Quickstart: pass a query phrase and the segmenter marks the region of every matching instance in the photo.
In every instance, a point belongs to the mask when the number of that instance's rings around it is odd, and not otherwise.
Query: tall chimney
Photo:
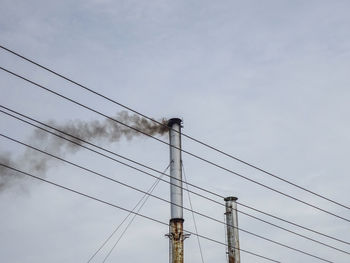
[[[226,211],[225,216],[226,214],[227,233],[228,251],[228,263],[240,263],[239,237],[238,232],[238,220],[237,205],[236,201],[239,199],[236,197],[228,197],[224,199],[225,201]]]
[[[184,263],[184,241],[185,237],[183,231],[183,201],[182,170],[181,145],[181,125],[182,121],[178,118],[173,118],[168,121],[169,132],[170,148],[170,190],[171,212],[171,218],[169,224],[169,259],[169,263]]]

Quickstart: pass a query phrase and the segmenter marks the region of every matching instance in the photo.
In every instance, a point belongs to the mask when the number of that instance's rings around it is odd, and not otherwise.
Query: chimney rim
[[[171,127],[175,124],[179,124],[177,125],[183,126],[181,125],[182,123],[182,119],[178,118],[172,118],[168,120],[167,125],[169,127]]]
[[[224,198],[224,201],[237,201],[238,199],[238,198],[233,196],[229,196],[229,197]]]

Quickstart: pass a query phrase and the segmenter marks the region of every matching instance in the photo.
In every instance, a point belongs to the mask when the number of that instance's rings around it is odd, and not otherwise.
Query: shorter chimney
[[[225,200],[226,212],[225,211],[226,219],[227,232],[228,252],[228,263],[240,263],[239,237],[238,228],[238,220],[237,205],[236,201],[239,199],[236,197],[228,197],[223,200]]]

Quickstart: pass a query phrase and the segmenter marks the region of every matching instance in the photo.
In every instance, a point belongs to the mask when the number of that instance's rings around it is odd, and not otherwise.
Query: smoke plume
[[[130,140],[134,137],[139,136],[144,136],[143,134],[118,123],[110,119],[106,119],[102,121],[94,120],[89,122],[78,120],[70,121],[64,124],[57,124],[53,121],[49,121],[48,125],[52,126],[66,133],[83,140],[101,145],[103,144],[116,142],[122,139]],[[72,138],[63,134],[59,134],[77,143],[75,144],[46,132],[40,129],[36,129],[29,137],[29,144],[57,156],[63,157],[68,154],[75,153],[82,148],[78,146],[84,144],[80,140]],[[17,158],[12,158],[9,153],[4,153],[0,154],[0,163],[20,169],[44,177],[51,164],[52,158],[32,149],[27,148],[23,154]],[[113,118],[146,134],[154,136],[161,136],[167,133],[168,129],[166,125],[167,121],[164,119],[159,120],[163,125],[157,123],[141,117],[135,114],[130,115],[125,111],[121,111]],[[14,184],[14,183],[23,176],[19,174],[0,165],[0,192]]]

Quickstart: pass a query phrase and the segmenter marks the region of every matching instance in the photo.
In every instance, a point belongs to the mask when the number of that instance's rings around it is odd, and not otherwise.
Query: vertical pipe
[[[183,211],[182,207],[183,203],[182,177],[181,161],[182,163],[181,152],[181,119],[173,118],[168,121],[169,131],[170,155],[170,180],[171,186],[170,184],[171,203],[172,201],[171,210],[171,218],[173,219],[178,218],[183,219]]]
[[[238,228],[238,221],[237,204],[236,202],[238,198],[234,197],[228,197],[223,200],[225,200],[226,212],[225,211],[227,228],[228,256],[228,262],[231,263],[240,263],[239,237]]]
[[[183,204],[182,171],[181,167],[182,163],[181,154],[181,119],[173,118],[168,121],[169,130],[170,150],[170,190],[171,212],[171,217],[169,227],[169,243],[170,248],[169,263],[184,263],[184,245],[183,222],[184,222],[183,215]]]

